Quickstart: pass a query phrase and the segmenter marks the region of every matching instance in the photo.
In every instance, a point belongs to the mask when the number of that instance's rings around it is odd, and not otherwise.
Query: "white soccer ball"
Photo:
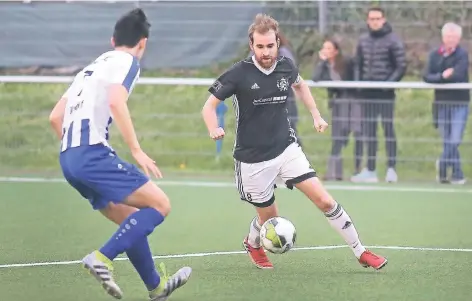
[[[281,217],[275,217],[268,220],[262,225],[260,233],[260,238],[261,244],[263,248],[272,253],[276,254],[280,254],[285,253],[291,249],[294,245],[296,240],[296,231],[295,227],[292,222],[285,218]]]

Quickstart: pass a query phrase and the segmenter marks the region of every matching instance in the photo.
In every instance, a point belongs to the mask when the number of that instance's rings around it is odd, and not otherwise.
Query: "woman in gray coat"
[[[355,89],[328,88],[329,106],[331,110],[331,126],[332,140],[331,155],[328,161],[328,165],[325,180],[343,180],[343,165],[341,153],[343,148],[348,144],[349,136],[353,132],[355,140],[355,173],[359,173],[361,165],[363,148],[361,118],[362,120],[362,113],[360,101],[356,100]],[[315,67],[312,79],[314,81],[325,81],[338,80],[348,81],[353,80],[353,59],[343,56],[338,43],[330,38],[324,41],[322,50],[319,53],[320,60]]]

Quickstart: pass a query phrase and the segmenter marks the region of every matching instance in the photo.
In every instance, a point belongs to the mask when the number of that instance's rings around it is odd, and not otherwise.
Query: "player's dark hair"
[[[385,16],[385,12],[382,8],[375,6],[368,9],[370,10],[367,11],[367,15],[371,12],[380,12],[382,15],[383,18]]]
[[[134,47],[138,44],[141,39],[149,37],[149,29],[151,26],[147,19],[146,15],[140,8],[136,8],[122,16],[116,23],[114,29],[113,37],[115,42],[115,47],[123,46],[130,47],[130,48]]]

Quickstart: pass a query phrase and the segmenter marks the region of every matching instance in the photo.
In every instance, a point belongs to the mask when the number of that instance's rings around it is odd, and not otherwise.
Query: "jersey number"
[[[252,202],[252,195],[250,193],[246,193],[246,200],[250,202]]]

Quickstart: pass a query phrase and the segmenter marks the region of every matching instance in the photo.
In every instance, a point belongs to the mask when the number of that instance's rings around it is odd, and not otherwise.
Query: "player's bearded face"
[[[274,31],[270,31],[264,34],[254,32],[253,37],[253,42],[250,48],[253,50],[256,60],[261,67],[268,69],[273,66],[277,57],[278,53],[278,46],[276,36]]]

